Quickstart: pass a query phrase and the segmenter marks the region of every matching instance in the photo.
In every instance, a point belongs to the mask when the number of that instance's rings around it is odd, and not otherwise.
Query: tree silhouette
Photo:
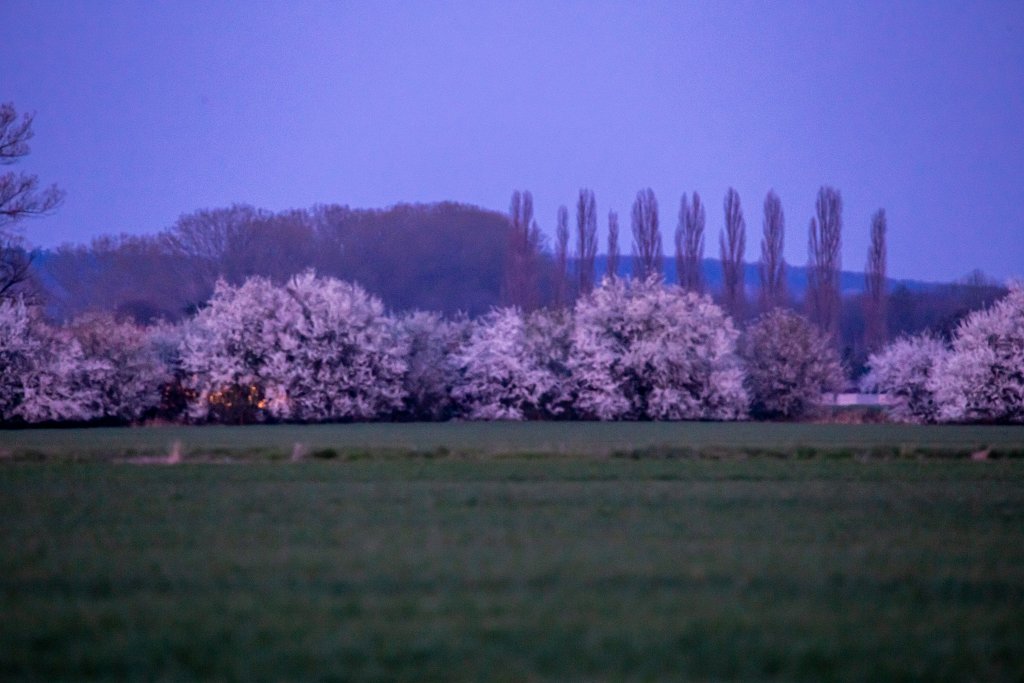
[[[593,191],[581,188],[577,204],[577,243],[576,254],[578,274],[578,291],[580,296],[584,296],[592,290],[594,285],[594,265],[597,249],[597,225],[596,202]]]
[[[687,196],[683,194],[680,205],[679,220],[675,235],[677,274],[680,286],[698,293],[703,293],[703,279],[702,264],[704,244],[705,210],[698,193],[694,191],[692,203],[687,203]]]
[[[819,190],[816,202],[816,218],[811,218],[809,235],[808,290],[807,296],[812,320],[835,339],[837,335],[840,303],[839,278],[841,264],[842,199],[838,190],[824,185]]]
[[[506,260],[505,279],[502,299],[506,305],[519,307],[530,312],[539,306],[538,272],[541,242],[540,231],[533,217],[533,201],[531,192],[514,191],[510,205],[510,220],[509,243]]]
[[[886,243],[887,223],[884,209],[880,209],[872,216],[871,240],[868,252],[865,272],[866,284],[865,341],[867,348],[872,351],[881,347],[887,340],[887,326],[886,322],[887,308],[886,275]]]
[[[738,193],[733,188],[729,188],[724,198],[725,224],[725,231],[720,233],[720,251],[724,280],[723,300],[727,311],[735,317],[741,316],[745,306],[744,281],[745,223]]]
[[[784,215],[780,199],[774,191],[770,190],[765,197],[764,206],[763,236],[761,243],[761,256],[759,264],[760,285],[760,300],[762,309],[768,311],[782,304],[786,297],[785,271],[786,265],[783,254],[784,238]]]
[[[22,244],[18,234],[14,231],[18,222],[25,218],[47,215],[61,203],[64,193],[55,185],[45,188],[40,188],[38,176],[30,174],[12,172],[0,174],[0,299],[12,296],[24,290],[30,274],[31,257]],[[2,103],[0,107],[0,165],[12,165],[30,152],[28,142],[33,136],[32,126],[34,114],[25,113],[19,119],[13,103]]]
[[[648,188],[638,192],[632,208],[632,225],[634,260],[636,271],[634,276],[641,280],[645,280],[652,275],[660,275],[663,255],[661,234],[659,228],[658,206],[656,198],[652,189]]]
[[[568,226],[568,209],[563,205],[558,207],[555,248],[555,285],[554,290],[555,306],[561,308],[569,303],[568,261],[569,231]]]
[[[620,257],[620,253],[618,240],[619,232],[619,224],[617,211],[609,211],[608,220],[607,266],[606,273],[608,277],[613,278],[618,276],[618,270]]]

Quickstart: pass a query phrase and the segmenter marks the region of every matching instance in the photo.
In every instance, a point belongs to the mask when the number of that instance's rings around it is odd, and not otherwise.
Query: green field
[[[0,433],[0,680],[46,679],[369,680],[762,679],[791,680],[1024,680],[1024,465],[1021,428],[856,428],[821,425],[461,425],[434,425],[31,431]],[[161,453],[175,440],[183,442],[184,465],[124,465],[116,460]],[[287,462],[294,442],[335,454]],[[933,455],[962,455],[981,447],[992,450],[987,462]]]
[[[648,422],[624,423],[575,422],[496,423],[466,422],[462,423],[378,423],[319,425],[232,426],[0,430],[0,460],[121,460],[139,456],[166,456],[177,441],[183,456],[201,460],[273,460],[290,458],[299,444],[299,452],[311,456],[346,458],[400,456],[487,458],[497,456],[645,457],[759,455],[858,457],[966,456],[981,449],[991,450],[993,457],[1024,457],[1024,426],[914,426],[890,424],[843,425],[833,424]]]

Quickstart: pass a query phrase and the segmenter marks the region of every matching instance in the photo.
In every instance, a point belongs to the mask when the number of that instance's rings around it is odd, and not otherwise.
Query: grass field
[[[763,455],[857,457],[965,456],[986,448],[995,456],[1024,457],[1024,426],[914,426],[890,424],[826,424],[650,422],[642,423],[553,422],[511,423],[466,422],[462,423],[389,423],[332,425],[216,426],[190,427],[177,426],[120,428],[0,430],[0,460],[116,460],[140,456],[166,456],[177,442],[184,456],[203,460],[216,459],[273,460],[290,458],[298,443],[300,452],[312,456],[357,459],[369,456],[479,457],[525,455],[589,457],[660,457],[704,455]]]
[[[575,425],[392,425],[351,427],[1,432],[7,459],[0,468],[0,680],[38,679],[379,680],[751,679],[1024,681],[1024,460],[1010,456],[978,462],[960,458],[910,457],[924,448],[954,454],[983,446],[1012,455],[1022,446],[1020,428],[858,429],[805,425]],[[110,460],[165,449],[169,439],[182,441],[189,455],[251,460],[245,464],[197,463],[139,466]],[[823,457],[665,457],[791,448]],[[335,459],[282,462],[294,442],[337,451]],[[400,457],[409,446],[424,457]]]

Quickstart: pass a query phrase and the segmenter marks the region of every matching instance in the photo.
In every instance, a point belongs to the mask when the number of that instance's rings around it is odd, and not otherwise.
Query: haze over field
[[[5,35],[0,45],[0,99],[37,114],[31,155],[19,167],[67,190],[66,201],[54,215],[21,225],[30,244],[45,247],[111,233],[156,233],[189,211],[244,202],[274,210],[336,202],[362,208],[450,199],[505,212],[513,188],[532,189],[542,230],[552,235],[558,204],[571,205],[580,186],[596,191],[602,246],[607,210],[616,209],[626,222],[636,190],[650,185],[659,198],[663,232],[670,237],[682,193],[700,192],[708,207],[709,257],[716,251],[723,193],[731,185],[740,192],[748,223],[747,261],[757,259],[761,201],[770,187],[780,195],[787,218],[786,260],[806,263],[807,228],[819,185],[839,187],[844,199],[843,268],[863,269],[871,215],[882,206],[888,215],[890,276],[950,281],[977,267],[998,278],[1024,275],[1024,127],[1024,3],[784,3],[646,4],[582,3],[284,3],[242,7],[234,4],[6,1],[0,8]]]

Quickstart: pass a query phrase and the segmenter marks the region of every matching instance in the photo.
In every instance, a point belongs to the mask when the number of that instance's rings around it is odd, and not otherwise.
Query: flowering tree
[[[8,421],[20,419],[29,422],[90,420],[101,415],[99,393],[90,381],[91,372],[98,370],[96,362],[85,358],[78,341],[65,331],[45,325],[21,297],[0,301],[0,420]]]
[[[407,351],[407,368],[403,383],[405,395],[404,413],[408,417],[420,420],[440,420],[451,416],[454,406],[451,394],[457,372],[453,356],[468,336],[471,325],[464,317],[450,322],[435,312],[416,311],[402,318],[398,323]]]
[[[619,419],[740,419],[746,415],[748,397],[744,388],[742,367],[735,353],[737,333],[731,321],[709,298],[672,286],[664,286],[656,276],[643,281],[605,280],[601,287],[577,303],[570,361],[576,396],[576,409],[582,416],[604,420]]]
[[[744,335],[742,350],[747,372],[747,386],[751,395],[751,410],[754,417],[774,419],[795,419],[804,416],[820,398],[822,392],[837,389],[841,383],[843,374],[839,357],[826,336],[806,318],[791,311],[777,308],[761,316],[751,324]]]
[[[89,314],[74,320],[68,329],[82,350],[82,361],[89,366],[88,382],[96,402],[89,411],[97,416],[129,421],[136,420],[159,405],[161,396],[160,388],[171,379],[170,368],[163,360],[147,329],[126,321],[118,321],[108,314]]]
[[[283,381],[293,341],[285,331],[288,325],[295,322],[296,307],[287,295],[265,278],[253,277],[235,288],[222,280],[217,282],[212,298],[187,327],[181,349],[183,383],[190,395],[188,414],[192,419],[234,422],[251,422],[265,419],[269,415],[288,415]]]
[[[307,272],[293,278],[285,287],[277,287],[264,278],[252,277],[236,288],[220,281],[208,306],[198,313],[182,343],[182,367],[187,388],[194,393],[189,408],[192,419],[216,419],[232,421],[254,421],[271,417],[302,420],[367,419],[389,414],[401,406],[403,397],[402,378],[405,372],[404,350],[394,322],[384,314],[382,303],[355,285]]]
[[[559,364],[564,368],[564,360],[557,355],[567,348],[566,317],[555,312],[539,311],[527,317],[515,308],[497,309],[473,324],[469,339],[452,358],[460,374],[452,394],[462,413],[470,419],[493,420],[519,420],[562,413],[565,404],[564,381],[566,372],[559,372]]]
[[[899,338],[882,350],[870,356],[867,363],[869,370],[861,381],[861,390],[887,393],[890,399],[889,414],[896,420],[907,422],[930,423],[938,421],[940,414],[940,405],[935,390],[939,369],[943,367],[949,352],[945,344],[938,338],[929,334]]]
[[[955,333],[951,351],[929,383],[939,405],[940,418],[947,420],[976,420],[1018,423],[1024,422],[1024,285],[1014,284],[1007,295],[986,310],[974,312],[962,321]]]
[[[12,419],[24,400],[24,377],[34,368],[41,350],[40,340],[33,334],[31,312],[21,297],[0,300],[0,420],[6,421]]]
[[[286,399],[291,409],[289,417],[302,420],[353,419],[362,420],[388,416],[402,407],[404,398],[403,379],[407,368],[406,361],[407,349],[394,320],[385,314],[381,301],[367,293],[358,285],[329,278],[318,278],[310,271],[293,278],[284,289],[297,306],[294,321],[286,330],[290,344],[285,386]]]

